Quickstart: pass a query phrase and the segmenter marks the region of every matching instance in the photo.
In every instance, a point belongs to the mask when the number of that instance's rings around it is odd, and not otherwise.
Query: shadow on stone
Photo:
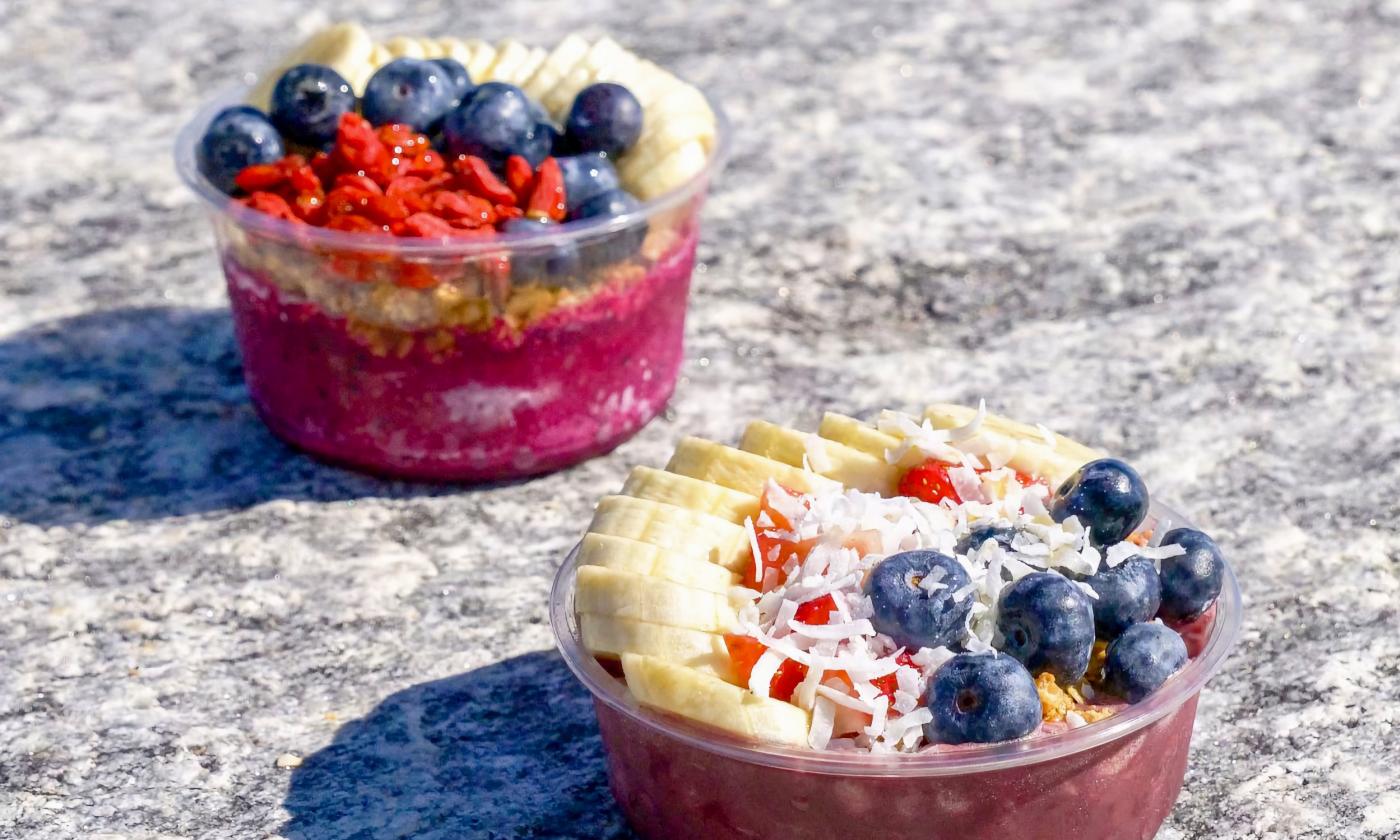
[[[45,525],[147,518],[240,508],[277,498],[335,501],[368,496],[404,496],[459,492],[463,488],[381,480],[321,464],[282,444],[265,429],[248,400],[228,311],[154,307],[97,312],[49,323],[0,339],[0,517]]]
[[[306,758],[292,776],[285,806],[292,818],[281,828],[288,840],[380,840],[384,838],[631,838],[607,788],[603,755],[590,698],[556,653],[542,651],[519,656],[454,677],[417,685],[390,696],[364,718],[342,725],[330,746]]]

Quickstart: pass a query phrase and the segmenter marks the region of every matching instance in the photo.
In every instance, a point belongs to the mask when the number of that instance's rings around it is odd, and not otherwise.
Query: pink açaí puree
[[[661,411],[673,390],[682,357],[683,326],[697,233],[694,226],[638,280],[608,284],[520,329],[450,330],[450,341],[414,339],[406,353],[376,351],[342,318],[329,315],[312,302],[288,298],[272,281],[238,262],[231,251],[224,260],[235,327],[251,398],[264,421],[280,438],[327,459],[390,474],[449,480],[492,480],[547,472],[612,449]]]

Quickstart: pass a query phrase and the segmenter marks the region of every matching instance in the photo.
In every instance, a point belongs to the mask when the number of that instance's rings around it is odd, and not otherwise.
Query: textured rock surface
[[[0,837],[626,837],[607,794],[590,706],[550,648],[543,606],[550,573],[586,522],[593,499],[618,485],[629,463],[661,463],[681,430],[731,439],[749,416],[813,425],[826,406],[852,413],[977,397],[1133,458],[1159,494],[1192,511],[1229,547],[1250,609],[1242,648],[1204,697],[1187,787],[1162,838],[1380,838],[1400,835],[1400,506],[1400,146],[1400,5],[1390,2],[881,3],[629,3],[479,4],[465,17],[436,4],[344,3],[385,35],[406,32],[533,34],[543,43],[581,25],[604,29],[717,91],[738,128],[732,169],[710,206],[683,383],[669,413],[611,456],[531,483],[476,491],[383,483],[316,465],[279,446],[247,404],[206,225],[170,170],[169,143],[193,105],[314,23],[269,0],[227,4],[156,1],[133,5],[13,3],[0,30],[0,277],[0,783]]]

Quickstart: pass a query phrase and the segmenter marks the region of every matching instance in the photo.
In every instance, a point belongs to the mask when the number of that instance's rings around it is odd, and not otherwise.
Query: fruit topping
[[[375,72],[367,83],[361,105],[362,114],[371,124],[403,123],[423,132],[433,132],[454,104],[457,84],[442,65],[430,60],[403,57],[389,62]]]
[[[549,150],[539,148],[535,140],[537,124],[525,93],[516,86],[498,82],[489,82],[478,87],[462,105],[448,114],[442,126],[445,149],[450,155],[472,155],[483,159],[492,167],[503,167],[511,155],[522,155],[533,165],[538,165]]]
[[[281,135],[263,113],[249,106],[234,106],[220,111],[210,123],[196,150],[198,168],[220,191],[233,192],[236,186],[235,178],[245,168],[259,164],[270,164],[283,157],[284,147]]]
[[[1115,567],[1101,566],[1100,570],[1084,580],[1097,596],[1092,602],[1096,631],[1101,638],[1112,639],[1134,624],[1149,621],[1157,614],[1161,601],[1161,586],[1157,570],[1152,561],[1139,555],[1129,558]]]
[[[1086,671],[1095,637],[1093,612],[1089,599],[1077,585],[1062,575],[1046,572],[1035,572],[1017,580],[1003,590],[1000,598],[997,628],[1003,639],[1001,648],[1035,673],[1050,672],[1061,682],[1074,683],[1082,679]]]
[[[1074,515],[1088,531],[1095,546],[1107,546],[1127,539],[1142,522],[1148,512],[1149,498],[1146,485],[1132,467],[1117,459],[1105,458],[1087,463],[1066,480],[1055,492],[1050,509],[1051,516],[1059,523]]]
[[[586,153],[558,158],[565,185],[569,218],[578,218],[578,207],[598,195],[620,189],[620,181],[614,165],[606,156],[596,153]]]
[[[1169,531],[1161,541],[1161,546],[1180,546],[1185,553],[1161,559],[1161,616],[1176,621],[1187,621],[1203,613],[1216,599],[1222,588],[1224,563],[1222,555],[1214,540],[1202,532],[1194,529],[1182,528]]]
[[[348,82],[332,68],[316,64],[299,64],[287,70],[277,82],[272,91],[270,120],[287,139],[304,145],[318,147],[325,145],[335,138],[341,115],[355,111],[356,97]]]
[[[891,637],[897,644],[911,648],[950,646],[960,640],[973,601],[970,595],[970,575],[954,558],[936,551],[916,550],[895,554],[879,562],[870,573],[863,589],[871,601],[873,613],[871,621],[876,630]]]
[[[1108,646],[1104,674],[1104,683],[1107,689],[1131,702],[1137,702],[1153,692],[1184,666],[1188,658],[1186,646],[1179,634],[1162,624],[1153,622],[1133,625]]]
[[[451,95],[451,107],[456,108],[476,89],[467,69],[457,59],[446,57],[431,59],[441,70],[445,76]]]
[[[1013,528],[987,524],[977,526],[971,529],[967,535],[957,542],[956,549],[957,554],[966,554],[978,551],[983,544],[989,540],[993,541],[1005,551],[1013,550],[1013,541],[1017,531]]]
[[[578,152],[600,152],[616,157],[634,146],[642,133],[643,109],[637,98],[624,86],[609,82],[591,84],[579,92],[575,98],[565,123],[565,134],[570,148]]]
[[[949,465],[934,458],[929,458],[921,464],[908,470],[900,480],[898,491],[900,495],[915,498],[935,504],[947,498],[957,503],[961,501],[949,474]]]
[[[1013,657],[994,654],[960,654],[945,662],[934,674],[923,702],[932,714],[932,720],[924,725],[924,735],[930,742],[948,744],[999,742],[1023,737],[1037,730],[1042,720],[1041,705],[1035,682],[1027,670]]]

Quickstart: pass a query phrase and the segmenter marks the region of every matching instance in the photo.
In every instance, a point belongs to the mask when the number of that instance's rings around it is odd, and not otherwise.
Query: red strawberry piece
[[[461,178],[463,186],[473,194],[489,200],[494,204],[516,204],[516,198],[514,193],[496,177],[484,160],[476,156],[460,155],[454,166]]]
[[[294,212],[284,198],[274,193],[262,191],[257,191],[241,201],[250,207],[271,216],[299,223],[303,221]]]
[[[444,237],[451,236],[454,232],[452,226],[445,220],[429,213],[419,212],[408,216],[402,223],[403,235],[422,237]]]
[[[819,598],[805,602],[799,606],[794,616],[797,621],[811,625],[829,624],[831,614],[836,610],[835,600],[829,594]]]
[[[535,180],[535,174],[534,170],[523,156],[513,155],[508,158],[506,168],[506,180],[509,187],[517,198],[517,205],[523,205],[527,203],[534,188]]]
[[[907,471],[900,481],[898,491],[900,495],[913,497],[928,502],[937,503],[946,498],[960,503],[962,501],[953,484],[948,472],[949,465],[931,458]]]
[[[563,220],[566,214],[565,189],[562,172],[556,159],[548,156],[541,164],[536,173],[536,183],[526,208],[526,215],[535,218],[547,218],[557,222]]]

